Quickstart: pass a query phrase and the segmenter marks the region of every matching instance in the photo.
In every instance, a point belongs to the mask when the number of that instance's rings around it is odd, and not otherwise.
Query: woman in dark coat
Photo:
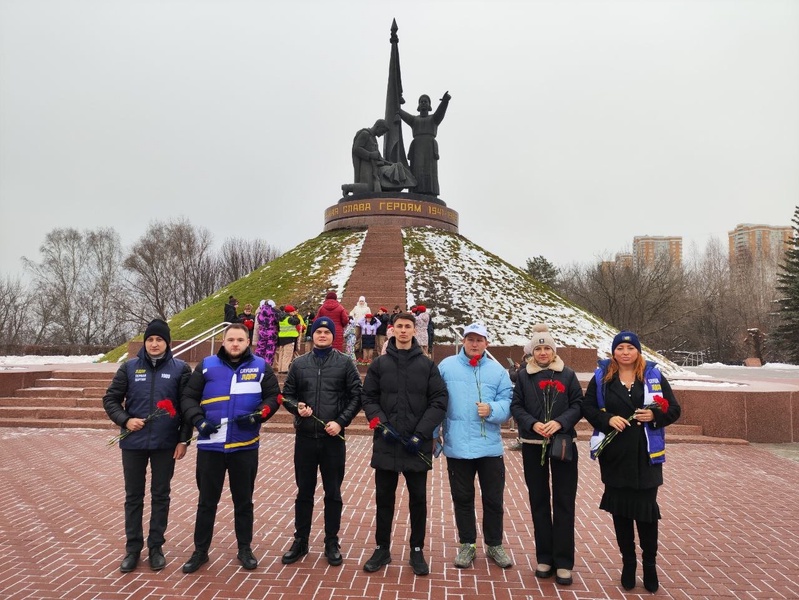
[[[578,474],[575,425],[581,419],[582,390],[575,373],[557,356],[555,342],[545,325],[535,325],[530,345],[532,355],[524,368],[518,371],[510,411],[517,423],[522,449],[524,471],[534,526],[537,565],[535,575],[541,579],[555,575],[558,584],[571,585],[575,550],[575,508]],[[550,440],[555,433],[566,433],[571,440],[571,460],[563,461],[549,455],[549,448],[544,452],[544,442]],[[550,471],[552,486],[550,495]]]
[[[665,460],[665,437],[663,429],[679,418],[681,410],[669,384],[654,364],[643,359],[638,338],[633,332],[623,331],[613,339],[611,359],[602,361],[588,387],[583,407],[584,416],[596,429],[591,443],[592,457],[598,454],[602,479],[606,487],[599,507],[613,514],[614,527],[623,562],[621,584],[627,590],[635,588],[637,559],[635,550],[634,523],[637,527],[642,554],[644,588],[651,592],[656,592],[659,586],[656,565],[660,511],[657,501],[658,487],[663,484],[662,464]],[[609,434],[616,436],[609,442],[603,439]]]

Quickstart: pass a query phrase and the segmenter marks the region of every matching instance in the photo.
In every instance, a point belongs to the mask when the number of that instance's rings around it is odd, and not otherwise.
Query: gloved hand
[[[414,434],[414,435],[410,437],[406,443],[405,448],[408,453],[412,454],[416,454],[420,453],[423,441],[418,434]]]
[[[218,432],[220,426],[207,419],[203,418],[195,422],[195,426],[201,436],[205,437],[209,437],[213,434]]]
[[[249,414],[241,415],[233,420],[242,428],[247,429],[255,429],[259,428],[262,422],[261,414],[254,414]]]
[[[380,428],[380,432],[384,440],[392,444],[401,439],[400,434],[388,423],[383,423]]]

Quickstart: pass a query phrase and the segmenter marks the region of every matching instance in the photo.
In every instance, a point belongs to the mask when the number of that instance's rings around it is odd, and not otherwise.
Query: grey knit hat
[[[537,346],[547,346],[551,348],[553,352],[557,353],[557,347],[555,342],[548,330],[548,327],[544,324],[537,324],[533,326],[533,332],[530,343],[530,349],[531,353]]]

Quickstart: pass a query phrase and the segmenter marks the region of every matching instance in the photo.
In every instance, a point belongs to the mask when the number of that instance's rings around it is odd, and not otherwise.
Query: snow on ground
[[[11,369],[23,366],[38,365],[61,364],[94,363],[99,361],[103,354],[95,355],[59,356],[43,356],[35,355],[13,356],[0,356],[0,369]]]
[[[781,370],[799,370],[799,365],[788,364],[784,363],[768,363],[758,368]],[[700,368],[729,368],[731,369],[740,367],[740,365],[728,365],[721,363],[705,363],[692,368],[702,369]]]
[[[432,228],[403,228],[405,250],[407,305],[432,301],[433,319],[436,326],[436,341],[455,342],[451,327],[459,329],[475,320],[483,321],[489,329],[491,344],[505,346],[524,346],[530,339],[532,325],[545,322],[557,343],[567,346],[597,349],[600,357],[610,356],[612,340],[618,331],[588,312],[568,302],[543,285],[534,285],[523,271],[488,253],[462,236]],[[687,376],[691,375],[656,352],[644,346],[643,357],[659,364],[663,372],[669,376]],[[435,298],[449,298],[449,306],[436,305]]]
[[[723,387],[748,387],[746,384],[735,382],[716,380],[713,379],[709,376],[704,376],[700,379],[691,379],[669,378],[669,383],[673,386],[677,387],[681,386],[702,387],[716,388]],[[703,377],[710,377],[709,380]]]
[[[341,252],[340,258],[341,262],[336,274],[331,280],[331,286],[336,292],[339,298],[342,298],[346,285],[355,266],[366,238],[366,231],[362,232],[356,232],[350,237],[351,242],[345,244],[340,248]]]

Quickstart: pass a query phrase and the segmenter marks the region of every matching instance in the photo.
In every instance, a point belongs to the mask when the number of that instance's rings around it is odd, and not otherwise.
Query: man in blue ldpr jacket
[[[447,467],[460,546],[454,565],[461,569],[471,565],[476,554],[475,475],[479,477],[483,509],[483,531],[487,548],[486,553],[499,567],[508,568],[513,564],[502,545],[503,531],[505,470],[500,425],[509,419],[512,393],[512,385],[506,369],[485,354],[488,344],[488,332],[482,323],[473,323],[464,329],[463,347],[457,355],[445,358],[438,367],[447,386],[449,402],[443,426],[443,451],[447,459]]]
[[[258,466],[258,453],[261,423],[277,413],[279,386],[272,368],[250,351],[248,330],[242,322],[228,325],[223,334],[223,345],[217,354],[203,359],[192,373],[181,400],[184,418],[198,429],[196,477],[199,495],[194,535],[195,550],[181,570],[190,574],[207,562],[218,504],[222,493],[226,471],[229,478],[229,486],[234,506],[234,520],[238,551],[237,558],[245,569],[254,570],[258,564],[251,549],[253,533],[253,495]]]

